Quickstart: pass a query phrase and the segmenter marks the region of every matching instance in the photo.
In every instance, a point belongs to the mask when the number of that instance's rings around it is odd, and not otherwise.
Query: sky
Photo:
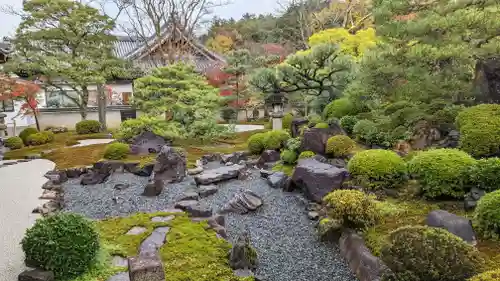
[[[214,9],[214,14],[222,18],[228,18],[232,17],[238,19],[245,13],[257,14],[266,13],[274,13],[281,7],[276,0],[231,0],[232,3],[226,6],[218,7]],[[5,14],[0,12],[0,38],[7,36],[13,36],[16,28],[20,21],[20,19],[16,16]],[[22,6],[22,0],[0,0],[0,6],[8,5],[12,5],[15,7],[20,9]]]

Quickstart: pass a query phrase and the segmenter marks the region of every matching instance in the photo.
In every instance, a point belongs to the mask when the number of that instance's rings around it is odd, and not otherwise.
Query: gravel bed
[[[259,177],[258,171],[254,171],[248,180],[243,181],[233,180],[219,184],[219,191],[215,194],[199,201],[212,205],[214,212],[220,209],[241,189],[249,189],[263,198],[264,204],[256,212],[244,215],[234,214],[226,215],[226,226],[230,239],[234,241],[237,236],[244,231],[248,231],[251,236],[252,245],[257,249],[259,260],[259,266],[256,273],[262,280],[269,281],[355,281],[356,279],[341,256],[337,245],[318,241],[315,232],[315,222],[308,219],[305,209],[307,203],[300,194],[283,192],[277,189],[270,188],[265,181]],[[148,179],[138,177],[131,174],[116,174],[111,176],[107,183],[94,186],[80,186],[77,180],[72,180],[65,184],[65,210],[80,213],[92,218],[99,219],[112,216],[125,216],[135,212],[151,212],[164,210],[173,206],[176,198],[184,192],[196,188],[191,177],[186,178],[182,183],[172,184],[165,188],[161,195],[155,198],[149,198],[140,196]],[[129,188],[121,191],[114,191],[113,186],[119,183],[131,184]],[[117,204],[113,200],[114,196],[118,198]]]

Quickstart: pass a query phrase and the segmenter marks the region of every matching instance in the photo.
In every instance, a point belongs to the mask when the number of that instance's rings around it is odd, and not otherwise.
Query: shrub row
[[[96,133],[100,132],[102,125],[101,127],[101,123],[95,120],[85,120],[78,122],[75,127],[77,133],[80,134],[89,134]]]

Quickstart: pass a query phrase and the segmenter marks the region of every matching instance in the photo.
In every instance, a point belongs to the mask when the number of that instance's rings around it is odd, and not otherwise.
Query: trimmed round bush
[[[284,130],[275,130],[265,133],[264,142],[264,148],[266,149],[273,150],[277,150],[283,147],[290,138],[290,136],[288,132]]]
[[[467,188],[472,187],[476,187],[484,190],[489,192],[494,191],[500,188],[500,158],[495,157],[491,158],[482,159],[478,160],[474,165],[470,166],[465,174],[467,178]]]
[[[477,274],[481,269],[484,263],[478,250],[473,246],[468,244],[460,238],[443,229],[424,226],[408,226],[397,229],[390,234],[387,243],[381,247],[381,259],[392,271],[395,276],[382,280],[415,281],[448,281],[465,280]]]
[[[354,148],[355,148],[356,144],[350,137],[343,135],[335,135],[337,136],[330,137],[327,142],[325,153],[333,155],[335,157],[344,157],[350,154]]]
[[[48,143],[53,142],[55,139],[55,134],[51,131],[44,131],[40,133],[44,134],[46,136],[47,140]]]
[[[38,219],[33,227],[27,230],[21,244],[27,260],[38,268],[46,270],[53,271],[57,280],[69,279],[77,276],[87,271],[91,265],[95,262],[96,256],[100,248],[98,235],[92,222],[79,215],[70,213],[58,213],[58,214],[40,219]]]
[[[464,177],[468,167],[474,165],[476,160],[467,153],[457,149],[433,149],[419,153],[408,163],[410,174],[418,180],[422,186],[423,195],[430,198],[448,197],[457,198],[463,198],[466,192],[464,185]]]
[[[281,154],[280,156],[282,161],[286,164],[292,165],[296,163],[297,159],[297,153],[293,152],[295,151],[288,150],[284,150]]]
[[[19,137],[24,141],[22,142],[26,145],[29,145],[28,140],[28,138],[30,135],[38,133],[38,129],[29,127],[25,129],[19,134]]]
[[[14,150],[22,148],[24,146],[23,141],[20,137],[10,137],[4,141],[6,147],[12,149],[10,150]]]
[[[260,155],[264,149],[264,140],[267,134],[263,133],[257,133],[251,136],[250,136],[247,142],[247,146],[250,153],[256,155]]]
[[[324,129],[329,128],[329,127],[328,123],[322,122],[318,123],[315,125],[315,128],[319,128]]]
[[[355,116],[346,115],[340,119],[340,124],[343,129],[349,134],[351,134],[353,133],[353,129],[357,122],[359,121],[357,117]]]
[[[31,134],[33,135],[28,136],[27,141],[29,145],[33,146],[37,146],[42,145],[48,143],[49,139],[49,138],[46,133],[40,132],[42,133]]]
[[[304,151],[299,155],[298,159],[312,158],[313,157],[317,154],[312,151]]]
[[[362,229],[374,225],[382,217],[376,203],[375,198],[361,191],[355,190],[336,190],[325,196],[323,200],[329,209],[329,216],[337,220],[345,227],[356,229]]]
[[[128,144],[122,143],[112,143],[108,145],[107,144],[104,154],[104,158],[114,160],[118,160],[126,158],[127,156],[130,152],[130,147]]]
[[[500,269],[495,269],[497,270],[493,270],[485,272],[474,277],[468,280],[471,281],[496,281],[500,280]]]
[[[462,110],[458,115],[456,121],[458,127],[460,131],[460,148],[463,150],[476,157],[487,156],[499,153],[500,149],[500,104],[481,104]]]
[[[100,132],[101,128],[101,123],[95,120],[84,120],[79,122],[78,122],[75,127],[78,134],[89,134],[96,133]]]
[[[340,118],[346,115],[352,114],[354,110],[354,106],[351,101],[347,98],[339,98],[329,103],[325,108],[323,113],[325,121],[326,120],[328,120],[332,118]]]
[[[478,201],[477,206],[474,212],[474,219],[476,224],[475,230],[482,234],[483,237],[489,238],[500,239],[500,190],[496,191],[492,192],[485,195]]]
[[[373,149],[356,153],[350,160],[347,167],[349,172],[355,181],[364,186],[374,189],[395,187],[403,183],[407,180],[407,170],[405,162],[399,155],[392,151],[380,149]]]

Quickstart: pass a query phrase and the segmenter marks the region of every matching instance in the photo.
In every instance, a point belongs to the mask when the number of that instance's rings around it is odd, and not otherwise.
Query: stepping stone
[[[245,169],[245,166],[239,165],[233,165],[221,167],[216,169],[206,170],[202,173],[193,177],[198,185],[208,185],[222,181],[233,179],[238,177],[241,171]]]
[[[198,200],[198,196],[199,197],[197,192],[185,192],[179,197],[178,201],[183,201],[194,200]]]
[[[216,186],[214,185],[209,185],[207,186],[200,186],[199,191],[199,196],[202,198],[207,197],[216,193],[217,193],[218,190]]]
[[[157,252],[153,254],[140,255],[137,257],[133,257],[129,258],[129,273],[130,281],[165,281],[165,274],[162,262]]]
[[[169,208],[171,209],[166,209],[161,212],[170,213],[182,213],[183,211],[183,210],[176,208]]]
[[[132,228],[125,234],[128,235],[138,235],[145,232],[147,229],[143,227],[140,227],[136,226]]]
[[[39,269],[35,269],[33,270],[26,270],[20,274],[19,273],[18,280],[21,281],[52,281],[54,280],[54,276],[53,272],[49,271],[44,271]]]
[[[190,206],[195,205],[199,202],[198,201],[192,200],[186,200],[184,201],[180,201],[175,204],[175,208],[180,209],[184,211]]]
[[[171,216],[157,216],[152,218],[151,221],[154,222],[166,222],[170,221],[176,217],[173,215],[169,215]],[[183,212],[180,210],[179,210],[179,211]]]
[[[143,255],[152,253],[156,253],[159,249],[165,243],[166,235],[170,229],[169,227],[158,227],[153,231],[151,235],[144,240],[141,244],[139,250],[139,255]]]
[[[106,280],[109,281],[130,281],[129,275],[128,272],[121,272],[113,276]]]
[[[128,269],[128,261],[127,259],[120,256],[113,256],[112,263],[113,266],[118,267],[127,267]]]

